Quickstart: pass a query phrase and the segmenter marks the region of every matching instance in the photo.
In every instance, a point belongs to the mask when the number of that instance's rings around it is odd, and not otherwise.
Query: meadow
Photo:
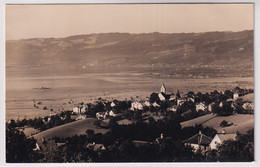
[[[82,135],[86,134],[86,130],[89,129],[94,130],[96,134],[97,133],[101,133],[103,134],[107,132],[109,130],[107,129],[97,128],[97,126],[93,123],[97,120],[93,118],[87,118],[82,120],[76,121],[59,126],[43,131],[33,136],[37,141],[41,141],[43,137],[44,138],[47,140],[47,139],[51,139],[56,136],[61,137],[71,137],[77,134],[78,135]],[[65,132],[67,133],[64,133]]]
[[[182,128],[193,126],[201,124],[204,127],[211,127],[215,129],[219,133],[223,132],[222,131],[222,129],[224,129],[226,133],[235,133],[238,131],[241,133],[245,134],[247,131],[253,128],[254,128],[254,115],[244,114],[238,114],[227,116],[218,116],[215,114],[208,114],[204,116],[203,116],[187,121],[181,123]],[[223,120],[227,121],[230,126],[225,127],[221,127],[220,125]]]

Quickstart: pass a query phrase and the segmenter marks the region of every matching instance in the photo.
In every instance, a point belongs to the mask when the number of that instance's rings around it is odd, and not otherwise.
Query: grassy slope
[[[223,116],[217,116],[209,114],[198,118],[197,118],[181,123],[182,127],[194,126],[197,124],[202,124],[204,128],[205,127],[212,127],[218,131],[219,132],[221,132],[222,129],[225,129],[226,133],[235,133],[238,131],[241,133],[245,133],[249,130],[253,128],[254,128],[254,115],[241,114],[237,114],[225,117]],[[223,128],[219,126],[220,124],[223,120],[225,120],[229,123],[234,123],[231,126]]]
[[[51,139],[51,138],[56,136],[59,137],[70,137],[76,135],[85,134],[85,133],[87,129],[91,129],[95,131],[95,133],[104,133],[108,131],[105,129],[97,128],[96,125],[92,124],[94,123],[96,119],[92,118],[88,118],[86,119],[73,122],[63,125],[46,130],[39,133],[33,136],[37,141],[41,141],[42,138],[45,137],[45,139]]]
[[[215,119],[210,120],[202,125],[205,127],[207,126],[212,127],[215,129],[219,132],[221,132],[222,129],[225,129],[226,133],[235,133],[238,131],[241,133],[245,133],[252,128],[254,128],[254,115],[240,114],[237,114],[226,117],[220,116],[213,118]],[[234,124],[228,127],[223,128],[219,126],[220,124],[223,120],[225,120],[229,123],[233,123]]]
[[[243,99],[245,101],[250,101],[254,103],[254,93],[251,93],[240,97],[239,98]]]
[[[214,114],[208,114],[191,120],[186,121],[181,123],[181,126],[182,128],[191,126],[195,126],[196,124],[200,125],[198,124],[202,124],[207,121],[214,118],[215,117],[217,116]]]

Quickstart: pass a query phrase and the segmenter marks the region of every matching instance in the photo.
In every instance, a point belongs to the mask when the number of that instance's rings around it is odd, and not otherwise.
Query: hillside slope
[[[66,64],[77,66],[100,66],[104,67],[109,66],[137,66],[168,65],[180,64],[191,65],[201,64],[212,65],[233,65],[237,63],[240,65],[253,65],[253,31],[231,32],[217,32],[195,33],[166,34],[158,33],[139,34],[117,33],[95,34],[73,36],[64,38],[39,38],[18,40],[6,41],[6,65],[25,65],[36,66]]]
[[[254,115],[242,114],[237,114],[229,116],[215,116],[211,114],[210,114],[200,117],[187,121],[181,123],[182,128],[190,126],[194,126],[197,124],[202,124],[203,127],[211,127],[215,129],[219,133],[223,130],[221,129],[225,129],[226,133],[235,133],[238,131],[241,133],[245,133],[249,130],[253,128],[254,128]],[[220,127],[220,123],[224,120],[226,121],[230,124],[233,123],[233,125],[226,127]]]

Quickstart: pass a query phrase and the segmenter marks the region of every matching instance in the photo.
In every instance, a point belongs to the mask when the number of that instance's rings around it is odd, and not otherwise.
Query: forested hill
[[[253,65],[254,56],[253,52],[254,38],[254,34],[253,30],[238,32],[216,32],[194,33],[175,33],[171,34],[157,33],[138,34],[118,33],[93,34],[72,36],[64,38],[38,38],[6,41],[6,65],[29,65],[34,66],[62,64],[62,65],[89,66],[137,66],[176,65],[232,65],[236,64],[243,65]]]

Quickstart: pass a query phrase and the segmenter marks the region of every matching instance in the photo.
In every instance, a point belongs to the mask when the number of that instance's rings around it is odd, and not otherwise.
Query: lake
[[[221,78],[195,79],[179,79],[167,77],[164,77],[145,72],[144,73],[132,71],[128,72],[108,72],[78,73],[58,75],[56,73],[32,75],[23,75],[19,74],[15,75],[13,71],[7,71],[6,84],[6,120],[13,119],[18,119],[40,117],[46,116],[50,114],[50,108],[57,112],[64,110],[71,110],[77,103],[82,102],[88,103],[96,101],[100,97],[105,98],[111,101],[115,99],[123,100],[126,99],[130,100],[131,98],[139,100],[148,98],[152,92],[159,92],[162,83],[166,84],[168,94],[172,92],[176,93],[180,89],[181,94],[186,93],[189,91],[199,92],[208,92],[216,90],[222,91],[234,88],[238,86],[242,88],[254,88],[253,77],[241,78],[243,77]],[[41,89],[42,87],[51,89]],[[47,106],[47,110],[42,109]]]

